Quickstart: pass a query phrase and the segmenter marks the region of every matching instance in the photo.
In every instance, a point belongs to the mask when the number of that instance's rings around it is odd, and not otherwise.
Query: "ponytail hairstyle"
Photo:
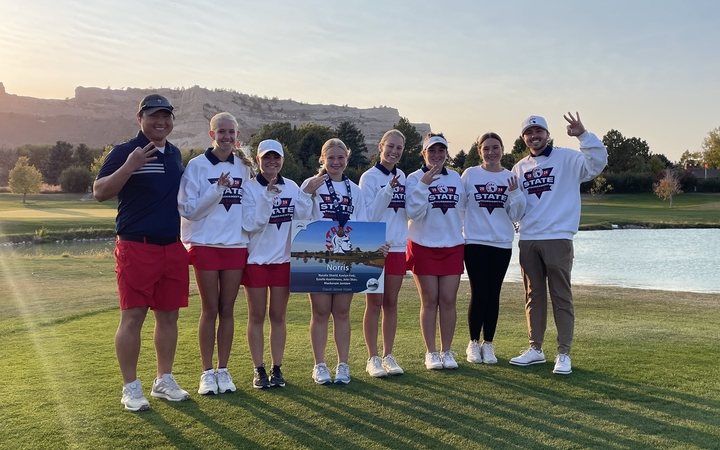
[[[238,127],[238,123],[236,119],[233,115],[228,112],[220,112],[212,117],[210,121],[210,129],[214,131],[217,127],[219,121],[225,119],[230,120],[234,124],[236,131]],[[252,170],[253,168],[253,163],[249,157],[245,153],[242,149],[236,146],[236,151],[232,152],[241,159],[242,163],[248,167]],[[238,133],[239,136],[239,130]]]
[[[341,139],[337,138],[331,138],[324,143],[322,147],[320,156],[319,161],[321,165],[319,170],[318,175],[326,175],[327,171],[324,166],[325,162],[326,154],[329,149],[336,147],[342,148],[346,153],[346,158],[350,156],[351,152],[346,145]]]

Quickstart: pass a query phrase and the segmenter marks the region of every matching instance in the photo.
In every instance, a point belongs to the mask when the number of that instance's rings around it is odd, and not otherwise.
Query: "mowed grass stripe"
[[[118,320],[112,258],[45,258],[4,259],[0,281],[0,346],[4,351],[5,382],[0,386],[0,443],[15,448],[206,448],[210,447],[309,448],[717,448],[720,437],[720,386],[717,375],[716,343],[720,337],[720,295],[713,295],[581,286],[575,288],[577,324],[573,352],[573,375],[562,377],[551,374],[552,363],[524,368],[511,367],[507,361],[527,345],[521,284],[509,283],[504,288],[496,342],[498,365],[472,365],[464,361],[467,332],[468,285],[463,282],[458,298],[458,323],[454,345],[461,367],[456,371],[426,371],[423,364],[424,350],[418,324],[419,302],[412,280],[406,280],[401,294],[395,354],[407,373],[399,377],[372,379],[363,372],[366,356],[361,326],[364,304],[362,296],[356,296],[352,306],[351,383],[346,386],[316,386],[310,379],[312,360],[308,331],[310,314],[307,295],[292,295],[288,310],[288,344],[283,368],[288,382],[287,388],[261,391],[251,388],[252,368],[245,338],[247,311],[242,293],[237,299],[235,343],[230,366],[239,390],[233,395],[202,397],[196,394],[200,368],[196,329],[200,303],[194,288],[189,308],[182,310],[175,376],[194,399],[180,404],[151,399],[153,410],[142,414],[124,412],[119,402],[121,380],[114,354],[113,339]],[[148,395],[154,372],[151,314],[144,329],[139,371]],[[555,330],[551,318],[544,348],[550,361],[554,355]],[[336,359],[332,339],[328,347],[328,365],[334,366]]]

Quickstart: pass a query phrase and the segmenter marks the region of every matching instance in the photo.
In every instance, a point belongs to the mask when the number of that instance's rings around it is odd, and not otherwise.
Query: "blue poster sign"
[[[290,288],[291,292],[323,292],[382,293],[384,285],[384,257],[380,249],[385,243],[385,223],[349,221],[342,228],[334,221],[296,221],[292,224],[291,265],[291,277]]]

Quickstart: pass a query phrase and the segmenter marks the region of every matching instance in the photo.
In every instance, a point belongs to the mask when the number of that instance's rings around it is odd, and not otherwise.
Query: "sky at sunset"
[[[563,113],[579,111],[587,128],[602,137],[610,128],[647,141],[651,151],[677,161],[684,150],[698,151],[706,134],[720,125],[720,2],[715,0],[617,1],[444,1],[319,1],[152,1],[0,0],[0,79],[9,94],[46,98],[72,98],[76,86],[111,88],[188,87],[224,88],[261,96],[288,98],[305,102],[368,107],[384,105],[394,107],[412,122],[425,122],[448,137],[451,154],[470,147],[476,137],[491,129],[501,134],[509,151],[524,118],[533,113],[546,117],[556,144],[578,148],[576,139],[565,136]]]

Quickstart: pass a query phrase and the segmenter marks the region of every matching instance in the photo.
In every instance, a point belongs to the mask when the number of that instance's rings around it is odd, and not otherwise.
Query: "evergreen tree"
[[[467,153],[462,149],[461,149],[452,160],[452,163],[453,167],[459,169],[461,173],[462,172],[464,168],[465,161],[467,156]]]
[[[74,149],[72,157],[72,165],[80,167],[87,169],[90,169],[94,159],[93,152],[85,143],[81,143]]]
[[[475,166],[480,165],[482,161],[478,149],[478,144],[476,140],[472,145],[465,159],[463,169],[466,169]]]
[[[392,127],[403,133],[406,139],[402,158],[397,166],[407,174],[411,173],[420,168],[424,161],[421,153],[423,137],[417,131],[416,127],[409,122],[408,119],[403,117]]]
[[[57,185],[59,176],[62,172],[73,164],[73,145],[64,141],[57,141],[48,154],[41,170],[45,182],[52,185]]]
[[[362,171],[366,170],[369,164],[367,157],[367,148],[365,142],[365,138],[362,132],[350,121],[344,121],[338,125],[335,131],[338,138],[342,140],[351,151],[348,161],[348,168],[357,169]]]
[[[24,144],[17,147],[16,150],[18,156],[27,156],[30,165],[40,170],[42,169],[52,146],[48,144],[39,145],[33,144]]]

